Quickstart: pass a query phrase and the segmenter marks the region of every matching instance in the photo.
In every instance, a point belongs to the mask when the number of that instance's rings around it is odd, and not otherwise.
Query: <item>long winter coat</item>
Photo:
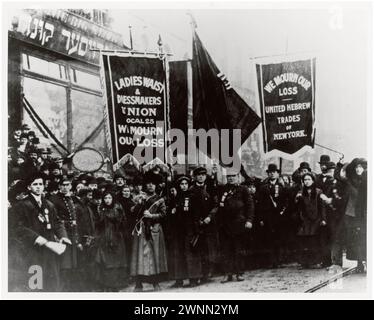
[[[298,210],[300,215],[301,224],[298,233],[299,236],[313,236],[317,234],[321,225],[322,220],[326,221],[326,217],[325,206],[320,197],[322,193],[321,189],[315,188],[315,195],[313,192],[309,193],[304,189],[301,197],[297,199],[298,206]]]
[[[84,210],[80,201],[74,196],[65,196],[61,193],[57,193],[56,195],[53,195],[49,198],[56,208],[57,215],[60,221],[64,223],[64,226],[67,233],[67,238],[71,240],[72,245],[68,245],[66,250],[62,256],[61,269],[78,269],[78,264],[80,252],[77,246],[80,242],[82,238],[80,234],[80,228],[78,225],[81,218],[84,214]]]
[[[184,192],[179,191],[173,207],[169,215],[169,227],[171,235],[169,246],[170,250],[169,254],[170,270],[169,277],[173,279],[196,279],[202,277],[201,246],[197,245],[194,247],[190,244],[194,237],[199,233],[200,223],[200,218],[196,211],[191,210],[191,195],[189,191]]]
[[[348,179],[347,184],[347,195],[348,199],[345,214],[346,240],[347,258],[351,260],[357,260],[366,261],[366,245],[367,223],[367,172],[365,171],[360,178],[352,179]]]
[[[101,205],[99,209],[99,215],[96,221],[97,244],[98,248],[95,259],[98,264],[102,265],[106,268],[115,268],[126,267],[127,262],[126,257],[126,251],[122,229],[125,217],[122,208],[119,204],[114,204],[113,207],[109,207]]]
[[[163,229],[161,225],[161,220],[166,216],[166,207],[164,199],[155,194],[147,199],[142,204],[138,204],[133,208],[137,216],[137,224],[136,226],[138,233],[134,231],[133,240],[130,272],[132,276],[152,276],[168,272],[167,261],[167,255],[164,237]],[[145,210],[149,210],[153,217],[151,218],[142,218]]]

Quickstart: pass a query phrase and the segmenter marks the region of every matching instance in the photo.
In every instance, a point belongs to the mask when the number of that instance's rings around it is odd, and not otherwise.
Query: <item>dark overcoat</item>
[[[207,217],[211,217],[211,222],[207,225],[203,225],[202,235],[200,238],[204,253],[204,259],[211,263],[218,263],[220,256],[218,234],[218,230],[215,216],[217,204],[217,191],[213,186],[209,184],[205,184],[202,186],[195,184],[190,188],[191,204],[191,209],[194,213],[192,214],[197,218],[202,221]]]
[[[278,230],[281,224],[282,218],[281,212],[285,210],[288,204],[287,193],[285,187],[277,180],[275,184],[271,184],[268,180],[268,182],[261,186],[258,195],[259,203],[258,201],[259,208],[258,212],[259,214],[259,221],[263,221],[266,229],[273,231]]]
[[[218,223],[222,231],[231,236],[243,233],[245,230],[245,224],[247,221],[252,223],[254,218],[254,201],[248,189],[244,186],[240,185],[234,186],[226,185],[222,190],[218,198],[219,202],[219,207],[217,217]]]
[[[169,229],[171,233],[169,246],[170,250],[169,258],[170,270],[169,276],[173,279],[196,279],[202,277],[202,263],[201,259],[202,249],[200,245],[193,246],[191,243],[194,237],[197,236],[200,230],[200,221],[201,217],[197,214],[198,211],[191,210],[191,196],[190,191],[183,192],[179,191],[173,207],[170,211],[169,216]]]
[[[298,209],[300,216],[301,224],[298,233],[299,236],[313,236],[317,234],[321,226],[321,221],[324,220],[326,221],[326,215],[325,206],[320,197],[323,191],[317,188],[316,187],[314,195],[303,192],[302,196],[298,198]]]
[[[29,290],[28,281],[31,275],[28,273],[31,266],[36,265],[42,267],[43,283],[43,291],[60,291],[59,262],[59,256],[43,246],[35,245],[35,240],[40,236],[50,241],[57,241],[61,238],[67,236],[64,226],[58,218],[54,205],[49,201],[42,197],[42,204],[40,208],[33,196],[29,195],[28,197],[16,203],[9,212],[9,235],[10,241],[18,244],[14,252],[10,252],[10,262],[15,256],[19,264],[16,267],[19,271],[18,275],[22,278],[18,281],[22,285],[25,290]],[[48,215],[48,219],[50,223],[50,228],[47,222],[46,215]]]
[[[72,243],[72,245],[68,245],[66,250],[62,257],[61,265],[61,269],[78,269],[78,262],[80,258],[78,256],[80,252],[77,246],[81,242],[83,235],[79,234],[81,230],[78,224],[82,219],[82,217],[85,213],[81,203],[75,196],[66,196],[59,192],[59,193],[50,196],[50,200],[54,205],[56,209],[58,216],[60,220],[64,225],[67,233],[67,237]]]

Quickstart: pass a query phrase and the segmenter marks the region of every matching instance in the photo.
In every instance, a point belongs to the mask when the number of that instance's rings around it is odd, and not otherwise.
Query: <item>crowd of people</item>
[[[342,268],[344,251],[348,260],[358,260],[357,272],[366,272],[367,170],[366,159],[357,158],[348,163],[333,163],[327,154],[320,157],[320,173],[314,173],[306,161],[291,175],[283,175],[277,165],[269,163],[265,179],[243,176],[231,169],[226,170],[226,184],[219,184],[215,175],[202,166],[195,168],[192,175],[172,176],[156,167],[129,179],[118,172],[110,179],[70,170],[62,157],[53,158],[50,148],[38,148],[39,140],[26,124],[9,139],[8,165],[9,241],[9,291],[118,291],[132,284],[136,291],[143,291],[143,283],[151,283],[155,291],[160,290],[159,282],[173,279],[173,287],[194,287],[210,281],[213,275],[223,274],[222,283],[244,280],[244,270],[260,268],[277,268],[297,261],[299,268]],[[42,285],[29,286],[34,266],[40,266],[42,271]],[[64,245],[63,253],[53,250],[55,243]]]

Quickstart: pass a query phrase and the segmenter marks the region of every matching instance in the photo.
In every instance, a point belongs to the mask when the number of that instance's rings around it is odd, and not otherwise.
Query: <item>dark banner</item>
[[[170,88],[170,116],[171,128],[176,128],[182,130],[187,136],[188,124],[188,86],[187,67],[188,61],[174,61],[169,63],[170,69],[170,76],[169,80],[172,85]]]
[[[134,151],[136,147],[147,151],[151,156],[142,155],[143,159],[135,158],[142,164],[151,161],[157,157],[164,157],[165,147],[166,106],[165,91],[166,74],[163,61],[157,58],[141,57],[127,57],[103,54],[103,73],[105,84],[106,100],[107,136],[108,144],[111,149],[114,170],[116,170],[130,158],[134,155]]]
[[[288,154],[293,154],[306,146],[314,147],[314,141],[315,131],[314,127],[315,117],[315,59],[311,59],[269,64],[256,64],[260,103],[263,121],[264,151],[268,152],[275,150]]]
[[[239,129],[241,133],[241,137],[240,146],[234,146],[234,137],[231,135],[228,142],[219,141],[221,150],[228,150],[228,154],[233,155],[238,153],[238,149],[248,138],[255,129],[260,124],[261,120],[256,113],[241,97],[234,89],[225,75],[220,71],[195,31],[193,35],[193,41],[192,78],[193,84],[192,88],[193,104],[193,129],[204,129],[208,131],[212,129],[222,132],[223,129]],[[230,166],[230,163],[225,163],[220,155],[211,154],[211,145],[205,151],[200,149],[198,144],[198,148],[212,158],[219,161],[222,166]]]

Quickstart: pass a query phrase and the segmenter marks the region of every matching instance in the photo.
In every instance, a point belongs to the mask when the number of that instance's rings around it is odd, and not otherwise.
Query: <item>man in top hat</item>
[[[336,167],[335,163],[331,162],[330,157],[327,155],[321,155],[319,165],[320,165],[321,173],[316,176],[316,181],[315,179],[316,187],[324,191],[325,189],[329,184],[329,180],[331,180],[332,179],[334,175],[328,174],[328,170],[334,169],[334,171]],[[333,164],[334,168],[331,168]],[[334,173],[334,172],[335,171],[331,172]],[[329,169],[328,167],[329,164]]]
[[[9,233],[10,243],[14,243],[10,239],[15,239],[18,244],[16,250],[10,250],[10,270],[12,267],[12,261],[18,264],[13,266],[19,270],[19,277],[17,277],[17,281],[21,287],[21,291],[29,291],[38,290],[50,292],[60,290],[58,262],[58,255],[48,248],[48,242],[54,242],[58,239],[65,239],[67,235],[63,224],[58,218],[55,206],[43,197],[44,187],[44,182],[42,176],[38,174],[31,175],[27,182],[28,196],[23,200],[16,203],[10,212],[9,219]],[[32,275],[29,271],[35,272],[35,266],[40,266],[39,274],[42,278],[42,282],[29,280]],[[33,285],[31,288],[30,283]]]
[[[72,180],[65,175],[59,182],[59,193],[50,196],[50,200],[56,208],[58,217],[64,224],[67,233],[68,239],[65,241],[67,245],[67,249],[63,255],[61,263],[62,280],[63,289],[66,291],[73,291],[77,289],[80,283],[80,280],[78,270],[78,255],[83,250],[82,239],[79,233],[80,228],[79,223],[84,213],[81,205],[79,201],[72,193]]]
[[[199,217],[200,223],[200,235],[199,239],[202,256],[203,277],[200,282],[203,283],[209,281],[209,274],[211,273],[213,264],[217,260],[218,254],[218,234],[216,224],[214,217],[217,205],[217,201],[216,192],[207,184],[207,170],[203,167],[198,167],[193,171],[194,179],[194,183],[190,189],[191,203],[191,210],[195,211],[195,216]]]
[[[219,227],[221,243],[223,251],[225,277],[221,283],[229,282],[233,280],[233,275],[236,275],[236,281],[243,281],[242,272],[242,264],[240,255],[244,239],[243,235],[245,231],[251,229],[254,217],[254,203],[248,188],[239,184],[239,173],[234,169],[228,169],[226,173],[227,183],[222,189],[218,196],[219,204],[217,210],[217,219]]]
[[[318,162],[320,166],[321,171],[322,173],[326,172],[327,168],[326,167],[327,163],[331,162],[330,156],[328,155],[321,155],[320,157],[320,161]]]
[[[267,246],[270,251],[270,258],[272,266],[276,268],[280,263],[280,251],[282,217],[286,209],[288,200],[286,191],[282,183],[279,178],[280,174],[280,171],[275,164],[269,164],[267,171],[268,177],[265,183],[260,187],[258,200],[259,210],[258,209],[260,225],[263,228],[265,239],[264,245]]]

